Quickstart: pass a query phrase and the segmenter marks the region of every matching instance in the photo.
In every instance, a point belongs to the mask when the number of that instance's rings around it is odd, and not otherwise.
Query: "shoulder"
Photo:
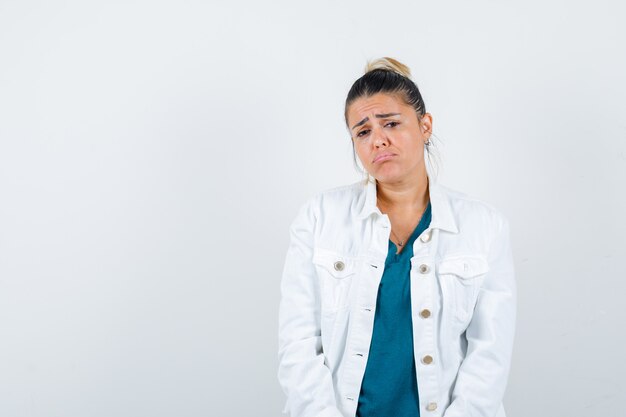
[[[461,224],[470,221],[476,221],[483,224],[487,223],[497,228],[501,228],[504,224],[508,223],[508,218],[501,209],[492,203],[463,191],[442,185],[438,185],[442,193],[446,196],[457,219]]]
[[[362,196],[365,190],[365,185],[363,181],[359,181],[324,189],[312,195],[305,201],[303,205],[317,210],[332,209],[334,210],[344,208],[348,208],[357,200]]]
[[[318,223],[339,222],[346,221],[359,212],[359,207],[361,207],[365,198],[366,186],[363,180],[351,183],[324,189],[313,194],[301,203],[297,217],[310,223]]]

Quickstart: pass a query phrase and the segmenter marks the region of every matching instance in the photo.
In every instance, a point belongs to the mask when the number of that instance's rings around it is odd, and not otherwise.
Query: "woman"
[[[369,64],[364,75],[354,82],[346,100],[345,117],[354,150],[368,175],[366,180],[320,192],[308,200],[300,209],[290,227],[290,241],[282,277],[279,316],[279,362],[278,379],[287,396],[284,412],[290,411],[292,417],[412,417],[421,416],[466,417],[506,417],[502,403],[510,366],[516,315],[516,287],[507,218],[490,204],[438,184],[426,169],[425,155],[430,156],[432,120],[407,67],[394,59],[384,57]]]

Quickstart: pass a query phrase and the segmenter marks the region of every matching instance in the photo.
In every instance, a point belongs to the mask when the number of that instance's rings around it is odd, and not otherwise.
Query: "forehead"
[[[361,119],[374,113],[405,113],[413,108],[405,104],[398,96],[382,93],[378,93],[368,97],[362,97],[354,101],[348,108],[348,118],[351,122],[356,119],[361,120]]]

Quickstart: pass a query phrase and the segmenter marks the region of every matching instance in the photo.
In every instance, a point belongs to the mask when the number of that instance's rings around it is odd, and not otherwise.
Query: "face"
[[[397,97],[383,93],[379,93],[369,97],[365,97],[355,100],[349,107],[347,112],[348,124],[356,153],[365,169],[380,182],[399,182],[421,173],[426,174],[424,160],[424,145],[430,134],[432,126],[432,117],[427,112],[419,122],[416,111]]]

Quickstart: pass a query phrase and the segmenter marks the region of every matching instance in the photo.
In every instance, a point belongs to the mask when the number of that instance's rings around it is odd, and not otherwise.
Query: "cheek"
[[[355,151],[357,156],[363,165],[368,166],[369,164],[368,162],[370,158],[370,152],[365,149],[361,148],[357,145],[356,147],[355,145]]]
[[[424,143],[421,138],[417,137],[413,136],[407,137],[403,143],[403,146],[407,153],[418,156],[423,154],[424,150]]]

